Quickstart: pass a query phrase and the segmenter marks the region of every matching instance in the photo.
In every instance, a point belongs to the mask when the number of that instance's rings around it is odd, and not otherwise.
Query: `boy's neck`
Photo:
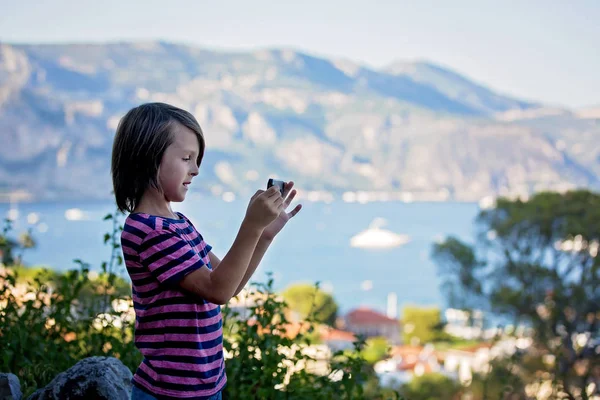
[[[170,202],[165,201],[164,197],[163,197],[157,193],[153,193],[147,192],[142,197],[138,205],[133,211],[135,213],[142,213],[164,217],[169,218],[179,218],[173,211],[171,207]]]

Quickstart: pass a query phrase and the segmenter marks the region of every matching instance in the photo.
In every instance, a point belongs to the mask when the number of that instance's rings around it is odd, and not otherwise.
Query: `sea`
[[[321,288],[331,293],[343,314],[356,307],[365,306],[400,317],[404,306],[435,306],[445,309],[448,305],[440,289],[442,281],[438,269],[431,257],[433,244],[452,234],[468,242],[475,239],[475,219],[480,209],[478,203],[442,202],[377,202],[361,203],[338,200],[330,202],[315,202],[302,200],[303,208],[287,225],[270,247],[252,281],[265,282],[271,275],[276,290],[282,290],[292,284],[300,282],[314,284],[318,282]],[[115,211],[114,201],[62,201],[0,204],[0,215],[12,219],[12,236],[16,237],[30,229],[37,246],[22,253],[24,264],[35,266],[43,266],[62,271],[77,267],[73,260],[78,259],[90,264],[92,269],[100,270],[102,262],[109,260],[111,249],[104,242],[104,234],[112,231],[112,220],[103,220],[104,216]],[[230,248],[247,208],[247,201],[204,196],[173,205],[173,209],[187,215],[221,259]],[[390,240],[390,247],[359,247],[351,240],[359,235],[368,238],[376,227],[379,236],[402,237],[401,241]],[[124,265],[117,273],[127,277]],[[120,225],[125,220],[122,215],[117,221]]]

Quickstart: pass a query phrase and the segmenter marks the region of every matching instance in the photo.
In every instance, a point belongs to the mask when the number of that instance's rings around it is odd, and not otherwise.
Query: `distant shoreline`
[[[299,192],[296,197],[296,201],[315,203],[326,203],[341,202],[351,204],[390,203],[400,203],[404,204],[417,203],[447,203],[478,204],[483,208],[489,208],[494,205],[498,198],[520,199],[525,201],[535,193],[516,193],[477,195],[464,194],[452,197],[447,191],[412,192],[404,191],[393,191],[387,192],[379,191],[357,190],[337,191],[307,190]],[[0,193],[0,204],[10,204],[59,203],[86,202],[92,203],[114,201],[113,196],[99,197],[71,197],[45,196],[39,197],[28,191],[22,190]],[[188,198],[221,198],[226,202],[235,201],[241,194],[230,192],[215,194],[208,191],[192,192],[188,194]],[[231,198],[226,200],[223,196],[230,193]]]
[[[342,196],[338,196],[331,201],[306,199],[306,197],[302,198],[296,197],[296,200],[305,202],[318,203],[322,203],[343,202],[351,204],[388,203],[399,203],[406,204],[417,203],[421,204],[426,203],[455,203],[474,204],[479,202],[477,200],[463,199],[465,200],[449,198],[451,199],[428,198],[424,197],[408,201],[400,199],[378,200],[373,200],[364,202],[354,201],[345,201]],[[15,204],[13,205],[26,204],[47,203],[66,204],[75,202],[92,203],[115,201],[114,199],[109,197],[105,198],[99,198],[95,197],[91,198],[75,198],[71,199],[61,198],[29,198],[17,200],[18,201],[12,200],[4,195],[0,194],[0,205],[6,205]],[[210,194],[202,195],[198,197],[211,198],[218,198],[220,197]]]

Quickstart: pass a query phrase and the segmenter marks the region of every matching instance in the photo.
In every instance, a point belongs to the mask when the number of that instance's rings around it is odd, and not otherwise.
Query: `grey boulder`
[[[0,400],[21,400],[22,394],[20,387],[20,382],[17,376],[11,373],[0,373]]]
[[[89,400],[93,399],[104,400],[128,400],[131,395],[132,386],[131,381],[133,373],[119,360],[112,357],[91,357],[82,360],[66,371],[59,374],[44,388],[38,390],[27,399],[29,400],[76,400],[81,399]]]

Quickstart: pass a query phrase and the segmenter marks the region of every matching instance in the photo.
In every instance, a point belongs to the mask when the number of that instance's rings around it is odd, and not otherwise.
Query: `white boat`
[[[85,212],[80,209],[76,208],[72,208],[66,210],[64,215],[66,220],[73,221],[78,221],[85,220],[89,219],[89,216]]]
[[[398,234],[389,230],[381,228],[388,222],[382,218],[375,218],[369,226],[369,228],[359,233],[351,238],[350,243],[351,247],[370,249],[384,249],[398,247],[411,241],[409,235]]]

